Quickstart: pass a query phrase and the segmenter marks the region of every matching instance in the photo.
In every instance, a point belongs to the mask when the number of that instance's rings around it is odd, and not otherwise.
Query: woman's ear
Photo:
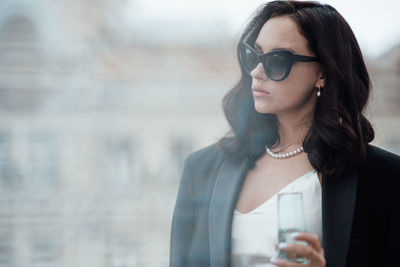
[[[318,82],[319,82],[319,84],[321,87],[322,89],[325,85],[325,78],[323,74],[321,74],[321,75]]]
[[[318,88],[320,86],[322,89],[325,85],[325,74],[322,70],[319,75],[319,77],[317,81],[316,82],[316,86],[314,86]]]

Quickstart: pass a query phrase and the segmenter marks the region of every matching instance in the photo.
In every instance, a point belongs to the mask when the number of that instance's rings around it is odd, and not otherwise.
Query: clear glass
[[[306,232],[306,228],[304,212],[303,200],[303,196],[301,192],[297,192],[293,193],[279,193],[277,197],[278,213],[278,243],[284,242],[288,244],[292,243],[296,243],[300,244],[307,245],[307,242],[294,240],[291,236],[291,233],[296,232]],[[307,264],[308,260],[302,257],[294,257],[286,252],[279,250],[278,255],[279,258],[285,260],[298,263]]]

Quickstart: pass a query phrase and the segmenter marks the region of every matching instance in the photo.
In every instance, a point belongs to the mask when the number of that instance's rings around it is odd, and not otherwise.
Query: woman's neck
[[[307,134],[312,123],[312,115],[290,114],[285,115],[277,115],[278,121],[278,126],[279,142],[273,147],[279,150],[283,150],[291,148],[295,148],[301,146]]]

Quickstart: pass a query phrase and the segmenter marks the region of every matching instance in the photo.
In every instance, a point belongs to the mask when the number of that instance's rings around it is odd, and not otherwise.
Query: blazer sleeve
[[[180,182],[173,215],[170,240],[170,267],[178,267],[185,266],[187,256],[193,236],[194,214],[194,203],[192,195],[193,189],[192,181],[193,177],[193,172],[191,165],[190,154],[185,160]]]

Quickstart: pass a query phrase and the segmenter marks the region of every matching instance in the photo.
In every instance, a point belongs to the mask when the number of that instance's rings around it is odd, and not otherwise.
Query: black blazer
[[[400,266],[400,157],[374,146],[368,146],[367,162],[357,168],[349,169],[340,177],[330,182],[322,179],[322,203],[323,245],[327,267],[358,266],[362,267],[375,266]],[[240,189],[250,165],[247,159],[235,163],[225,158],[222,151],[217,145],[213,144],[189,155],[185,161],[177,198],[172,222],[170,252],[170,267],[191,266],[230,266],[231,240],[231,230],[233,214]]]

